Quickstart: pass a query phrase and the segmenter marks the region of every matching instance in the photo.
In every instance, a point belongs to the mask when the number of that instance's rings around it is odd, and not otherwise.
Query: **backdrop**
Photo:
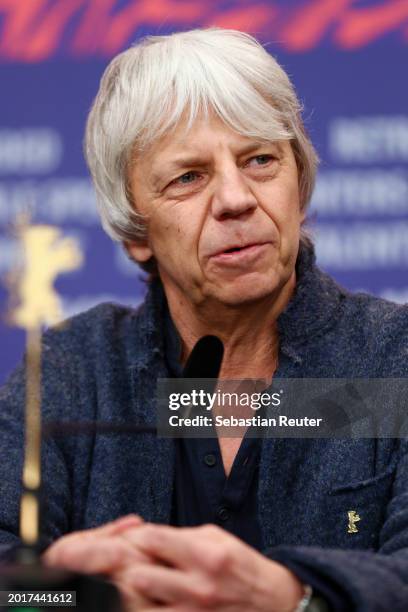
[[[79,240],[86,258],[82,269],[59,277],[57,284],[68,316],[107,299],[135,305],[140,302],[144,291],[140,273],[100,228],[92,189],[82,155],[83,126],[102,72],[111,57],[145,34],[166,34],[178,29],[215,25],[245,30],[256,35],[290,74],[304,104],[306,124],[322,160],[310,215],[320,265],[349,289],[366,291],[400,302],[408,302],[408,0],[275,0],[271,1],[157,0],[0,0],[0,277],[4,279],[17,257],[16,246],[10,228],[19,210],[29,205],[34,212],[34,221],[54,223]],[[1,323],[0,384],[20,359],[24,348],[24,334]],[[3,317],[7,309],[6,289],[0,287],[0,309]]]

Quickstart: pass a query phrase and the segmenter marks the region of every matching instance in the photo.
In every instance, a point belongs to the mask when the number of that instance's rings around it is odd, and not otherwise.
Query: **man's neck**
[[[270,380],[277,365],[279,342],[277,319],[288,303],[293,293],[296,282],[295,272],[279,293],[256,303],[242,305],[238,308],[220,304],[202,305],[196,307],[186,300],[177,291],[167,288],[166,295],[171,316],[182,340],[182,363],[184,364],[196,342],[203,336],[209,334],[218,336],[224,344],[224,357],[220,377],[225,379],[244,378],[262,378]]]

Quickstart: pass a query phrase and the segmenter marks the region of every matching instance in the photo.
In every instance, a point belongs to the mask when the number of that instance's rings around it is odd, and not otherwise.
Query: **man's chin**
[[[254,303],[256,303],[269,298],[275,293],[278,287],[278,284],[249,282],[241,283],[233,283],[228,281],[222,286],[218,286],[215,290],[211,292],[211,297],[220,303],[228,307],[237,308]]]

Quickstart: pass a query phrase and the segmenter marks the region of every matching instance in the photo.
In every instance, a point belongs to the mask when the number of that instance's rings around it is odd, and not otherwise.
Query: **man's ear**
[[[144,263],[148,261],[153,255],[152,251],[148,244],[142,241],[138,242],[128,242],[128,241],[124,243],[124,247],[128,253],[131,258],[135,261],[139,263]]]

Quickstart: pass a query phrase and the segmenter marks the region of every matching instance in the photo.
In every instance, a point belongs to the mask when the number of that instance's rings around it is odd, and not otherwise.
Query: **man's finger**
[[[116,583],[122,585],[122,589],[128,593],[134,591],[149,600],[179,607],[183,604],[189,605],[189,609],[211,606],[216,604],[216,596],[214,585],[198,574],[191,573],[187,576],[185,572],[176,569],[163,567],[155,565],[140,565],[124,570],[116,579]]]
[[[126,530],[136,528],[144,523],[143,519],[138,515],[134,514],[130,514],[119,518],[112,522],[102,527],[96,529],[105,530],[102,532],[108,535],[116,535],[126,531]]]
[[[136,551],[131,545],[121,538],[116,536],[93,537],[83,538],[62,541],[58,541],[45,552],[43,559],[46,565],[84,573],[110,573],[117,570],[130,561],[146,561],[141,552]]]
[[[195,552],[192,548],[192,534],[186,539],[183,535],[184,529],[177,528],[160,525],[146,524],[134,530],[130,529],[121,536],[132,543],[137,549],[150,556],[167,564],[184,569],[191,568],[195,557]]]
[[[127,515],[105,525],[96,528],[75,532],[62,537],[53,543],[44,554],[44,559],[46,562],[55,563],[61,554],[65,551],[71,551],[73,546],[78,550],[78,554],[86,548],[89,542],[93,542],[97,538],[100,542],[102,538],[115,536],[125,532],[130,529],[134,529],[143,524],[143,519],[136,515]]]
[[[134,530],[129,530],[124,536],[135,546],[144,553],[170,565],[185,570],[189,570],[193,567],[202,568],[209,572],[222,570],[231,558],[231,548],[234,544],[234,537],[213,526],[208,526],[192,528],[178,528],[160,525],[146,524]],[[218,537],[214,538],[215,533]]]

